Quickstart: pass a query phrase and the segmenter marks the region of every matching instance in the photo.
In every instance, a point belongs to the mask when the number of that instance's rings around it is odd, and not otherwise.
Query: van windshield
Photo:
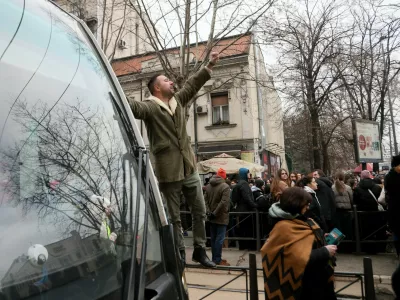
[[[54,5],[43,0],[33,1],[12,0],[0,2],[0,231],[0,299],[121,299],[130,267],[133,240],[137,239],[137,247],[141,248],[142,243],[147,242],[146,269],[146,282],[152,282],[163,269],[157,220],[154,215],[150,215],[146,240],[142,237],[144,210],[140,212],[138,237],[131,236],[137,189],[137,164],[132,150],[135,145],[135,137],[116,108],[115,98],[120,101],[108,74],[81,25]]]

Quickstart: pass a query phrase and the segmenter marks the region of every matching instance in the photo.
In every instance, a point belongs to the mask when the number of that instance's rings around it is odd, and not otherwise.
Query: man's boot
[[[180,255],[180,259],[182,267],[182,271],[185,268],[186,264],[186,254],[185,249],[182,249],[179,251]]]
[[[215,268],[216,266],[216,264],[209,259],[204,248],[200,247],[196,247],[194,250],[192,257],[192,261],[200,263],[203,266],[209,268]]]

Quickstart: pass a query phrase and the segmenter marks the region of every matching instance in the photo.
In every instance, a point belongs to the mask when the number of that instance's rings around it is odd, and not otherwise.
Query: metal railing
[[[246,288],[245,292],[246,296],[246,300],[259,300],[259,293],[263,293],[265,291],[258,289],[257,271],[263,271],[263,269],[256,266],[256,258],[255,254],[249,254],[249,267],[229,266],[217,266],[216,269],[223,271],[240,271],[241,273],[220,286],[215,288],[204,288],[212,291],[201,298],[199,300],[205,299],[219,291],[230,291],[223,288],[244,275],[246,278]],[[334,275],[341,278],[345,277],[354,279],[334,293],[338,296],[348,296],[341,293],[351,286],[359,282],[361,291],[361,299],[366,300],[375,300],[375,291],[373,275],[372,260],[368,257],[364,257],[363,261],[364,271],[363,273],[357,272],[335,272]],[[206,269],[199,264],[188,264],[187,267],[197,269]],[[189,287],[194,288],[199,288],[199,286],[189,284]]]
[[[234,224],[228,225],[227,232],[228,236],[224,239],[229,240],[239,241],[256,241],[256,250],[259,251],[263,242],[267,239],[269,232],[272,228],[268,228],[267,220],[268,212],[262,212],[255,210],[256,211],[244,212],[229,212],[230,220],[235,220]],[[383,240],[369,239],[377,233],[385,229],[387,225],[387,222],[383,222],[380,226],[362,237],[361,233],[363,224],[360,224],[360,217],[368,215],[374,216],[374,219],[383,217],[386,218],[386,211],[358,211],[355,204],[352,211],[348,211],[353,221],[352,228],[352,234],[353,238],[350,240],[345,240],[341,243],[351,243],[355,244],[355,254],[362,254],[362,245],[370,243],[392,243],[393,241],[389,239]],[[251,236],[229,236],[229,233],[238,229],[247,219],[251,219],[253,231],[251,232]],[[181,214],[190,214],[190,211],[181,211]],[[206,239],[211,239],[208,235]],[[190,226],[187,230],[191,230]]]

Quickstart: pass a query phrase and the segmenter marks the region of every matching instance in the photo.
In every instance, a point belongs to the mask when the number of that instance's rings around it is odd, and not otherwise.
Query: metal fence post
[[[249,254],[249,270],[250,290],[250,300],[258,300],[258,285],[257,274],[256,255],[254,254]]]
[[[260,228],[260,218],[259,211],[260,210],[256,209],[256,243],[257,251],[260,251],[261,247],[261,243]]]
[[[358,256],[361,252],[361,245],[360,238],[359,223],[358,219],[357,206],[355,205],[353,205],[354,222],[354,226],[356,245],[356,254],[358,254]]]
[[[364,279],[365,285],[365,292],[366,300],[375,300],[375,293],[374,282],[373,273],[372,262],[371,258],[367,257],[364,257],[363,261],[364,269],[364,275],[365,281]]]

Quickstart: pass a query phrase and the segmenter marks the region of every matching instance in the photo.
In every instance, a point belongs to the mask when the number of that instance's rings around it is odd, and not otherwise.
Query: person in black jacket
[[[391,166],[392,168],[386,176],[384,181],[384,185],[386,194],[385,197],[388,207],[388,220],[389,226],[393,233],[394,237],[395,244],[398,256],[400,253],[400,216],[399,218],[400,210],[400,154],[392,158]],[[392,279],[392,283],[393,289],[397,296],[396,299],[400,299],[400,264],[397,269],[393,274]]]
[[[236,206],[236,212],[247,212],[254,211],[258,207],[253,198],[253,195],[248,181],[249,177],[249,170],[246,168],[239,168],[239,181],[235,186],[232,191],[232,201]],[[254,213],[249,215],[243,214],[237,216],[237,223],[236,232],[238,237],[254,237],[255,219]],[[255,249],[255,241],[239,240],[239,250],[251,249]]]
[[[357,211],[377,212],[372,214],[358,214],[358,218],[360,226],[360,231],[361,239],[376,240],[383,240],[387,239],[385,225],[385,216],[378,211],[378,204],[377,199],[379,198],[381,191],[381,187],[374,182],[371,178],[371,173],[367,170],[363,170],[360,175],[361,179],[359,185],[354,190],[353,199],[354,205],[357,205]],[[380,252],[385,251],[384,244],[370,244],[362,244],[362,251],[373,254]]]
[[[334,193],[332,189],[333,184],[319,168],[313,172],[313,177],[315,178],[318,185],[318,189],[316,191],[316,195],[320,201],[321,207],[321,212],[324,217],[326,223],[329,231],[334,228],[334,224],[336,208]]]
[[[321,212],[321,205],[319,200],[316,194],[316,190],[318,189],[318,185],[315,179],[310,175],[303,177],[301,180],[297,181],[297,186],[302,188],[308,193],[312,196],[312,201],[305,215],[305,216],[313,219],[325,233],[328,233],[328,228],[325,221],[324,217]]]
[[[381,191],[381,187],[374,182],[371,178],[370,172],[366,170],[363,170],[360,175],[361,179],[359,185],[355,188],[354,193],[353,200],[355,205],[357,205],[357,211],[378,211],[378,204],[377,199],[379,198]]]
[[[270,207],[271,203],[270,203],[268,195],[264,193],[265,189],[265,184],[263,180],[262,179],[259,179],[255,180],[255,185],[251,187],[252,192],[254,201],[256,202],[259,211],[267,212]]]

